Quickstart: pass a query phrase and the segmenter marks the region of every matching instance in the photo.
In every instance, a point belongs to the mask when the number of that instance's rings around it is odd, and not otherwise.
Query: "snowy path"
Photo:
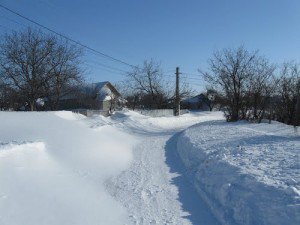
[[[184,172],[179,159],[176,154],[176,143],[177,133],[182,130],[182,127],[169,127],[169,129],[154,129],[150,126],[144,126],[134,123],[128,124],[124,123],[120,126],[132,135],[135,135],[140,141],[135,147],[133,151],[134,158],[130,168],[119,175],[109,180],[106,185],[109,192],[114,197],[127,209],[130,219],[130,224],[174,224],[178,225],[193,224],[197,225],[206,224],[218,224],[218,223],[202,199],[200,199],[193,188],[188,181],[182,174]]]
[[[0,112],[0,225],[83,225],[131,225],[168,224],[179,225],[192,224],[196,225],[207,224],[217,224],[209,209],[202,201],[182,174],[181,162],[175,154],[176,150],[177,134],[185,128],[202,121],[218,119],[219,114],[201,113],[184,115],[178,118],[171,117],[153,118],[142,116],[134,112],[119,112],[108,118],[104,117],[87,118],[70,112]]]

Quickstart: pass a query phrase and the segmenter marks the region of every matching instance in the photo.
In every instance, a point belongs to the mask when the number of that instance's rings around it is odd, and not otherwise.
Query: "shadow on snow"
[[[200,197],[197,193],[195,189],[189,181],[185,174],[186,170],[181,160],[178,155],[177,150],[177,140],[180,133],[177,133],[168,140],[165,147],[166,161],[167,164],[170,168],[170,172],[178,174],[179,175],[172,179],[171,183],[177,186],[179,193],[178,199],[182,205],[182,209],[190,215],[184,217],[187,219],[194,225],[202,225],[200,224],[209,225],[214,225],[219,224],[212,213],[207,205]]]

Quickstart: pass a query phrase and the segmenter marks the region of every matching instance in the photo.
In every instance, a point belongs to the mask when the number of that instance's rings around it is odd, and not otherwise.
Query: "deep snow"
[[[222,112],[204,112],[185,114],[178,118],[172,117],[151,118],[131,111],[116,112],[110,119],[101,116],[89,118],[68,112],[46,112],[40,113],[0,112],[0,224],[6,225],[99,224],[111,225],[152,224],[196,225],[205,224],[297,224],[299,217],[299,136],[295,136],[292,128],[278,123],[260,125],[243,123],[225,124]]]
[[[134,143],[134,139],[127,134],[123,133],[112,127],[108,127],[100,132],[89,128],[81,116],[69,112],[39,113],[5,112],[0,112],[0,119],[1,128],[0,135],[0,225],[53,225],[62,224],[67,225],[98,224],[123,224],[127,219],[127,214],[125,209],[109,195],[104,186],[104,181],[109,177],[120,172],[128,167],[132,157],[131,147]]]
[[[132,112],[128,112],[121,115],[117,114],[113,116],[112,120],[107,119],[106,123],[116,125],[120,128],[132,133],[140,141],[133,150],[134,156],[133,161],[130,168],[119,175],[110,179],[107,183],[108,190],[128,211],[130,219],[130,224],[178,224],[183,225],[198,224],[215,225],[219,224],[204,201],[198,196],[194,189],[186,178],[182,176],[184,168],[180,167],[181,163],[176,154],[176,141],[173,137],[177,132],[197,122],[205,121],[224,117],[219,113],[211,114],[201,113],[185,115],[179,118],[169,117],[154,118],[143,116]],[[93,127],[98,129],[105,124],[93,120]]]
[[[250,124],[245,122],[233,123],[228,123],[221,121],[213,121],[196,125],[184,131],[178,139],[177,147],[179,154],[187,169],[187,174],[201,196],[210,206],[216,217],[224,224],[274,224],[283,225],[300,224],[300,136],[294,132],[293,127],[276,122],[269,124],[265,123],[259,124]]]

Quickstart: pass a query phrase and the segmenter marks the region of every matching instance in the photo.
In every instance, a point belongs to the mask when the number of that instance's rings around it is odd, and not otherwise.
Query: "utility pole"
[[[180,100],[179,85],[179,76],[180,72],[179,71],[179,67],[176,67],[176,74],[175,72],[176,78],[176,84],[175,99],[175,105],[174,114],[175,116],[179,116],[180,114]]]

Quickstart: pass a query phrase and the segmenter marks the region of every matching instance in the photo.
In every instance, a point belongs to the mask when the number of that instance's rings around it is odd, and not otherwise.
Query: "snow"
[[[184,168],[180,167],[181,163],[178,157],[174,155],[176,147],[176,139],[172,138],[177,132],[189,126],[198,122],[219,118],[223,118],[221,113],[210,114],[205,112],[188,114],[178,118],[170,117],[151,118],[147,116],[143,116],[135,112],[128,111],[114,114],[111,119],[101,117],[90,119],[91,126],[95,129],[100,129],[107,126],[115,126],[133,135],[137,138],[138,142],[133,151],[134,158],[129,169],[124,171],[120,174],[111,178],[106,182],[107,190],[127,209],[130,220],[129,224],[176,224],[184,225],[199,224],[214,225],[219,224],[204,201],[199,197],[192,186],[182,175]]]
[[[176,225],[255,224],[299,224],[300,189],[299,176],[299,136],[295,135],[291,127],[278,123],[269,124],[225,123],[222,112],[201,112],[185,114],[179,117],[163,117],[153,118],[131,111],[116,112],[110,117],[98,116],[87,118],[79,114],[63,111],[56,112],[0,112],[0,225],[50,225],[65,224],[129,225],[170,224]]]
[[[135,143],[132,137],[111,127],[100,132],[89,128],[82,120],[76,118],[82,117],[68,112],[40,113],[32,113],[12,112],[6,113],[0,112],[1,128],[0,135],[0,225],[71,224],[123,224],[127,219],[127,211],[111,197],[105,189],[104,183],[107,178],[120,172],[128,167],[132,158],[131,146]]]
[[[300,224],[300,175],[299,171],[300,167],[300,136],[294,132],[293,127],[275,122],[271,124],[250,124],[245,122],[235,123],[228,123],[221,121],[213,121],[196,125],[184,131],[180,136],[177,145],[178,152],[187,169],[191,181],[197,189],[199,194],[210,206],[216,217],[224,224]]]

